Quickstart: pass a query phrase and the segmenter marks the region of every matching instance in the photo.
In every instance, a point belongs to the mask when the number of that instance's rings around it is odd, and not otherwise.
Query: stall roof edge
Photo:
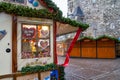
[[[89,26],[89,25],[84,23],[80,23],[74,20],[72,20],[68,18],[63,17],[62,14],[62,13],[58,8],[57,6],[57,8],[59,11],[57,13],[53,12],[51,12],[47,9],[35,9],[34,7],[34,9],[27,6],[17,5],[11,3],[1,2],[0,3],[0,12],[5,12],[5,13],[17,16],[28,17],[41,18],[52,19],[56,21],[60,22],[64,24],[68,24],[72,26],[73,27],[79,27],[83,29],[81,30],[86,30]],[[46,1],[46,2],[48,6],[49,3],[47,1],[51,1],[49,2],[54,3],[50,0],[44,0],[42,1]],[[54,9],[55,7],[53,3]],[[50,5],[49,8],[51,9]],[[38,0],[40,1],[42,0]]]

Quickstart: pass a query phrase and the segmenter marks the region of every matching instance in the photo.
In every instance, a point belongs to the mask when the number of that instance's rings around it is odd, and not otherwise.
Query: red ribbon
[[[70,53],[73,47],[79,36],[82,30],[81,29],[80,27],[77,31],[77,32],[73,40],[72,41],[70,46],[67,52],[65,62],[64,60],[64,64],[61,65],[65,67],[68,66],[69,61]]]

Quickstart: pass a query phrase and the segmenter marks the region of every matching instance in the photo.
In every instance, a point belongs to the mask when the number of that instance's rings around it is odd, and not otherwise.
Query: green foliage
[[[96,39],[90,36],[84,36],[86,37],[81,37],[80,40],[87,39],[94,40]]]
[[[117,39],[117,42],[120,42],[120,39]]]
[[[107,38],[111,40],[114,40],[118,42],[120,41],[118,39],[111,36],[104,35],[100,35],[102,36],[98,36],[97,38],[90,37],[92,36],[87,36],[81,37],[79,41],[84,39],[97,40],[104,38]]]
[[[59,73],[59,79],[61,80],[65,80],[65,72],[64,71],[65,67],[60,65],[59,67],[59,71],[60,75]]]
[[[51,0],[44,0],[45,4],[46,3],[48,8],[50,8],[54,9],[54,12],[58,12],[62,10],[59,10],[59,9],[55,3]],[[61,16],[62,18],[62,13]]]
[[[103,39],[101,38],[106,38],[117,41],[118,39],[111,36],[103,35],[98,37],[97,36],[96,40]]]
[[[60,22],[65,23],[69,23],[69,24],[74,26],[75,27],[80,27],[84,30],[88,28],[90,26],[88,24],[80,23],[79,23],[74,20],[69,19],[71,18],[66,18],[62,17],[60,20]]]
[[[1,2],[0,3],[0,12],[4,12],[8,14],[19,16],[28,17],[32,17],[41,18],[52,19],[56,21],[63,22],[61,23],[69,24],[75,27],[80,27],[84,30],[88,28],[90,26],[87,24],[79,23],[74,20],[70,20],[72,19],[62,17],[62,13],[51,0],[44,0],[49,6],[50,7],[54,9],[55,11],[59,10],[58,11],[57,13],[52,13],[50,12],[46,9],[38,9],[34,8],[34,9],[27,6],[17,5],[9,3]],[[49,1],[51,3],[46,2]]]
[[[59,79],[61,80],[65,80],[65,72],[64,71],[65,67],[60,65],[59,66],[52,63],[50,64],[48,64],[44,66],[40,66],[38,65],[34,66],[30,66],[22,67],[21,73],[24,74],[31,73],[42,72],[46,71],[51,70],[59,69]]]
[[[39,65],[34,66],[30,66],[22,67],[21,73],[22,72],[24,74],[29,73],[42,72],[44,71],[57,69],[57,65],[56,65],[52,63],[50,64],[48,64],[44,66],[37,66]]]

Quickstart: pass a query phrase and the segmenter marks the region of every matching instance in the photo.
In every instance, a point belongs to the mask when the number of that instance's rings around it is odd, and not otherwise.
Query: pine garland
[[[50,70],[54,70],[57,69],[57,65],[56,65],[52,63],[50,64],[48,64],[44,66],[40,66],[38,65],[34,66],[30,66],[22,67],[21,71],[23,74],[30,73],[42,72]]]
[[[84,39],[97,40],[104,38],[107,38],[111,40],[114,40],[118,42],[120,41],[118,39],[111,36],[105,35],[100,35],[102,36],[98,36],[97,38],[90,37],[92,36],[87,36],[81,37],[79,41],[83,40]]]
[[[96,40],[98,40],[104,38],[108,38],[108,39],[117,41],[118,39],[111,36],[103,35],[96,38]]]
[[[59,66],[59,72],[60,70],[59,74],[60,72],[59,77],[59,79],[62,80],[66,80],[65,77],[65,72],[64,71],[65,67],[61,66]]]
[[[65,18],[61,16],[62,14],[60,10],[59,9],[58,13],[52,13],[50,12],[46,9],[38,9],[34,8],[34,9],[27,6],[17,5],[9,3],[1,2],[0,3],[0,12],[4,12],[8,14],[19,16],[28,17],[32,17],[41,18],[52,19],[56,21],[63,22],[61,23],[69,24],[75,27],[79,27],[83,29],[84,30],[88,28],[90,26],[88,24],[80,23],[79,23],[74,20],[68,19],[70,18]]]
[[[90,36],[83,36],[85,37],[81,37],[79,41],[82,40],[87,39],[91,40],[95,40],[96,39]]]

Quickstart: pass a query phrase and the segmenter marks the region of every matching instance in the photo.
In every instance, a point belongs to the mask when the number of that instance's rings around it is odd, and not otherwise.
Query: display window
[[[52,56],[50,54],[50,29],[49,25],[36,25],[22,24],[22,41],[21,39],[22,45],[22,52],[21,50],[22,54],[21,57],[22,59],[35,58],[46,57],[48,57]]]

